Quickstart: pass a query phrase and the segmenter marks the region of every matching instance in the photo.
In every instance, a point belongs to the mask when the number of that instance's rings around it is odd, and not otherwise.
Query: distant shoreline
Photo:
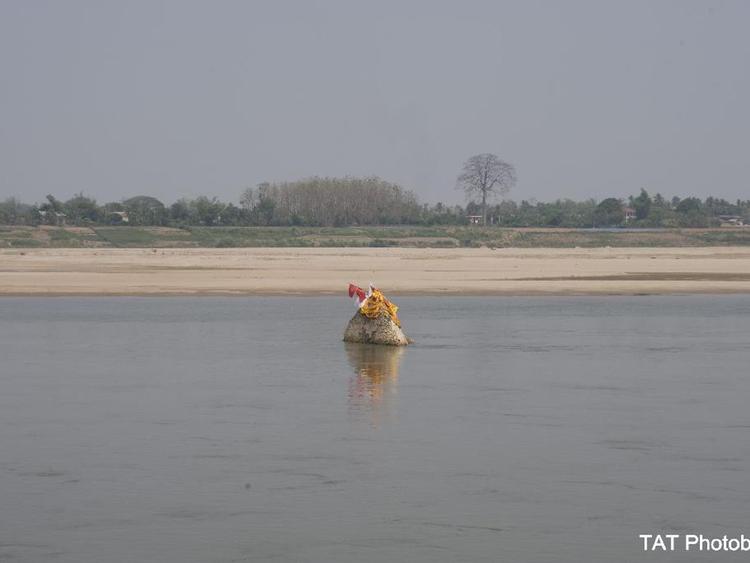
[[[453,249],[458,248],[602,248],[607,247],[630,248],[648,248],[750,246],[750,227],[663,229],[644,228],[578,229],[547,227],[510,228],[491,226],[401,226],[326,227],[193,227],[185,228],[124,226],[116,227],[52,227],[0,226],[0,249],[83,248],[384,248],[388,247]]]
[[[0,249],[0,296],[181,296],[282,295],[289,296],[344,295],[349,281],[362,285],[372,281],[390,295],[530,296],[712,294],[750,294],[750,247],[709,247],[705,248],[606,248],[578,249],[460,248],[447,249],[413,248],[253,248],[211,249],[179,248],[145,249]]]

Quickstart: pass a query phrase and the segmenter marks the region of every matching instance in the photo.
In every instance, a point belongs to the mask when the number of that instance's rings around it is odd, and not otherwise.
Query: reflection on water
[[[354,371],[349,386],[349,405],[354,410],[360,410],[365,409],[371,411],[374,424],[389,415],[393,400],[396,395],[400,361],[405,350],[401,347],[367,344],[345,343],[348,360]]]

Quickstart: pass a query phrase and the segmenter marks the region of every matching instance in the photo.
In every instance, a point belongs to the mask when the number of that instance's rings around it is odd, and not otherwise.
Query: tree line
[[[493,204],[478,198],[464,206],[420,203],[415,194],[395,184],[376,178],[315,178],[292,182],[266,183],[244,190],[236,204],[206,196],[180,199],[168,205],[153,197],[143,195],[101,205],[93,198],[80,193],[64,201],[50,195],[41,203],[29,204],[12,197],[0,202],[0,225],[72,225],[76,226],[119,225],[184,227],[197,226],[295,226],[420,225],[464,225],[487,215],[487,224],[505,227],[567,227],[571,228],[612,227],[713,227],[727,221],[750,224],[750,200],[727,201],[721,198],[675,197],[668,199],[658,193],[652,196],[644,188],[637,194],[623,199],[613,198],[579,201],[560,199],[550,202],[504,200]]]
[[[583,201],[561,199],[551,202],[522,201],[518,203],[511,201],[504,201],[490,208],[489,213],[492,223],[506,227],[543,227],[598,228],[628,227],[633,228],[699,228],[716,227],[726,223],[741,224],[750,224],[750,200],[737,200],[733,202],[711,196],[704,199],[693,197],[681,198],[677,196],[668,199],[658,193],[652,197],[644,188],[639,194],[623,198],[608,198],[601,201],[590,199]],[[467,207],[469,212],[479,212],[479,206],[471,203]]]

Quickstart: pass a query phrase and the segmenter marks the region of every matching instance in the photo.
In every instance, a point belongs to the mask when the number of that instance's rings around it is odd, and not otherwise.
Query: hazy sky
[[[81,190],[103,202],[140,194],[154,195],[168,202],[205,193],[236,201],[244,187],[266,181],[298,179],[306,176],[376,175],[414,190],[425,201],[464,202],[453,186],[463,160],[475,153],[492,152],[517,166],[519,181],[510,197],[542,199],[624,196],[644,188],[669,194],[750,198],[750,1],[606,1],[322,1],[78,1],[0,0],[0,198],[14,195],[35,202],[51,192],[64,199]]]

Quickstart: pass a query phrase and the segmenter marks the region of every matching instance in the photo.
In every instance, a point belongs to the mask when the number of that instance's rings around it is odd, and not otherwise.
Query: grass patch
[[[750,229],[677,229],[653,231],[593,231],[569,229],[520,229],[474,226],[444,226],[424,227],[400,226],[331,228],[327,227],[192,227],[183,229],[155,227],[107,226],[94,229],[69,227],[65,228],[0,227],[0,246],[53,247],[86,247],[90,246],[139,247],[193,247],[216,248],[251,247],[417,247],[428,248],[477,247],[558,248],[727,246],[750,246]]]
[[[701,243],[711,246],[732,245],[741,246],[750,245],[750,228],[746,228],[741,230],[730,230],[728,229],[716,231],[708,231],[696,234],[695,239]]]
[[[188,230],[154,227],[100,227],[95,230],[98,237],[112,246],[119,247],[153,247],[176,246],[186,243],[190,246],[191,240],[191,234]]]
[[[0,239],[0,246],[6,246],[14,248],[39,248],[44,246],[42,242],[38,240],[28,237],[22,237],[20,238],[4,238]]]
[[[382,239],[379,238],[372,240],[369,244],[370,247],[388,247],[399,246],[399,242],[397,240],[387,239]]]

